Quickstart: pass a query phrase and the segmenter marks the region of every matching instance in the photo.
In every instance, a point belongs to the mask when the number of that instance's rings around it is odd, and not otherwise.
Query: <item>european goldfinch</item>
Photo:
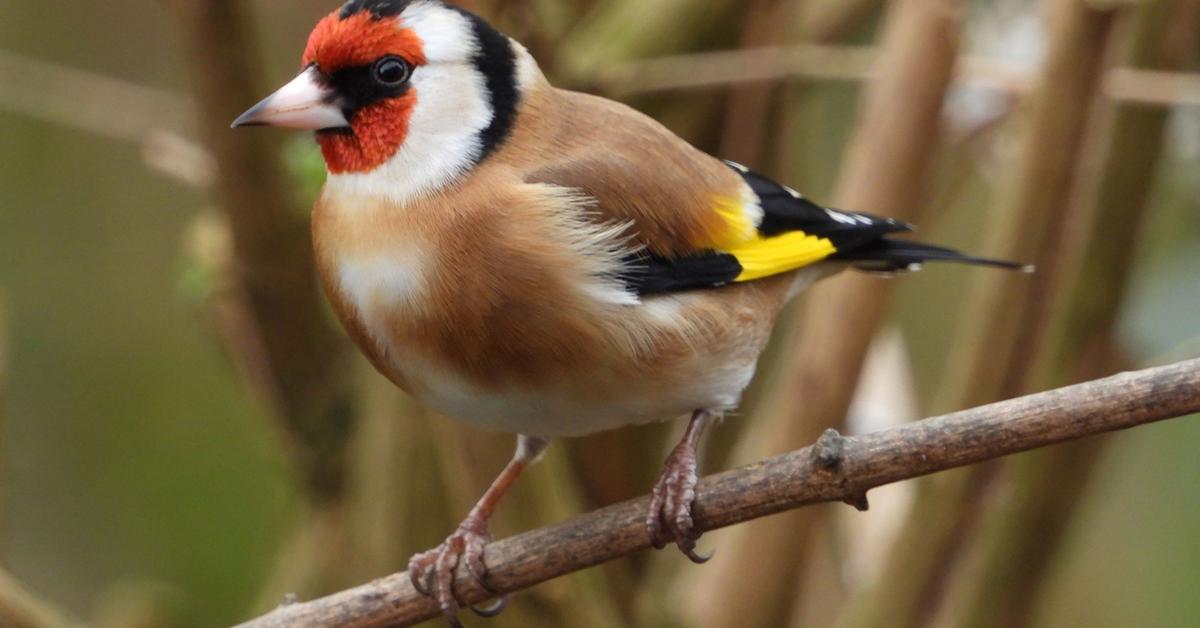
[[[308,40],[299,76],[240,117],[233,125],[270,125],[315,130],[329,175],[312,217],[313,238],[323,287],[351,337],[381,373],[429,407],[463,421],[520,435],[514,459],[444,545],[412,559],[413,584],[436,598],[449,619],[458,622],[452,575],[460,560],[485,584],[484,544],[489,540],[488,519],[506,490],[554,437],[575,436],[689,414],[692,421],[655,487],[646,527],[657,545],[672,539],[691,559],[699,561],[692,518],[698,438],[711,419],[737,406],[781,307],[812,282],[850,268],[889,273],[915,269],[925,261],[949,261],[1017,268],[1014,264],[969,257],[948,249],[888,237],[911,228],[895,220],[819,206],[792,190],[746,168],[707,156],[645,115],[610,100],[551,87],[527,49],[468,12],[437,0],[352,0],[320,21]]]

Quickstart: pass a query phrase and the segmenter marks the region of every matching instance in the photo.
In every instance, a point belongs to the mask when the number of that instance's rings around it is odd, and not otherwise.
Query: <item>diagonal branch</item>
[[[803,506],[842,501],[866,508],[866,491],[878,486],[1028,450],[1180,416],[1200,411],[1200,359],[1104,379],[959,412],[859,437],[843,438],[830,431],[816,445],[703,480],[698,488],[695,515],[699,529],[706,531]],[[652,546],[644,525],[645,496],[491,544],[486,551],[490,584],[499,592],[512,592]],[[287,604],[261,618],[242,624],[239,628],[407,626],[439,615],[436,603],[416,592],[404,572],[311,602]],[[489,597],[461,568],[456,585],[464,602],[480,603]]]

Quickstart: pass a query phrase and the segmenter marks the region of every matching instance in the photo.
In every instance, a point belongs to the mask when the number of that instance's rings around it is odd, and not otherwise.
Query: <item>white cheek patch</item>
[[[416,101],[409,120],[409,133],[399,150],[388,162],[372,171],[365,173],[331,174],[328,179],[329,188],[336,193],[359,195],[385,199],[402,206],[417,198],[427,196],[441,189],[467,172],[477,160],[482,150],[479,133],[491,123],[492,115],[483,78],[469,66],[422,66],[413,74],[412,87],[416,94]]]
[[[531,88],[542,76],[541,71],[536,61],[526,48],[518,42],[512,40],[512,44],[516,58],[516,75],[518,87],[524,90]]]
[[[411,29],[422,41],[424,54],[429,64],[444,63],[458,63],[470,60],[477,50],[469,20],[463,15],[432,2],[419,1],[413,3],[403,12],[400,23],[401,27]]]

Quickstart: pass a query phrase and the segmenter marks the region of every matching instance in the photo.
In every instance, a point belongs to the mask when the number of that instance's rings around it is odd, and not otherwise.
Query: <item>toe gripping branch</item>
[[[697,554],[695,547],[701,534],[696,528],[693,512],[698,480],[697,471],[697,446],[705,427],[714,416],[710,412],[701,410],[694,413],[683,438],[668,457],[661,475],[652,492],[645,522],[652,545],[660,550],[672,539],[684,555],[695,563],[705,563],[713,556]]]
[[[840,473],[840,468],[844,459],[846,439],[835,429],[827,429],[813,447],[813,459],[816,466],[825,471],[833,473]],[[847,490],[842,501],[862,512],[869,510],[869,503],[866,491],[855,491]],[[846,484],[844,475],[841,481]]]
[[[485,520],[469,516],[454,534],[437,548],[413,557],[409,565],[409,573],[413,587],[420,593],[437,601],[442,612],[452,627],[459,628],[463,625],[458,617],[459,610],[465,606],[480,616],[490,618],[499,614],[507,607],[508,597],[493,589],[487,581],[488,571],[483,558],[484,548],[491,539]],[[490,607],[480,607],[466,604],[458,598],[454,585],[459,563],[464,563],[475,583],[497,599]]]

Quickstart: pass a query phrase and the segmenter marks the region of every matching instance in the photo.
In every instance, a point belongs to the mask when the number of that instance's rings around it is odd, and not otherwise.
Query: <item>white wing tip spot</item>
[[[829,217],[838,222],[853,225],[858,223],[855,218],[842,212],[830,209],[825,210]]]

